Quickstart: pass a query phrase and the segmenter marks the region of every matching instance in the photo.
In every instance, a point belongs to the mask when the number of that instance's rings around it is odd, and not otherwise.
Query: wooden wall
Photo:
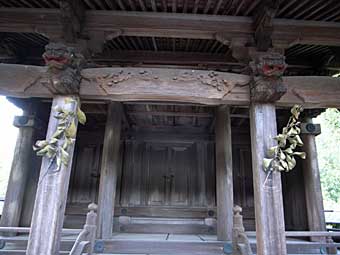
[[[126,131],[122,135],[121,148],[121,164],[118,181],[115,212],[115,216],[142,217],[196,219],[204,220],[216,217],[214,134],[189,135],[163,134],[155,132],[143,133],[133,133]],[[65,222],[65,227],[81,227],[84,223],[87,205],[92,202],[97,202],[104,127],[100,125],[96,128],[82,127],[78,134],[70,184]],[[255,223],[250,144],[250,134],[247,128],[232,127],[234,195],[234,202],[243,208],[244,221],[247,230],[255,230]],[[307,229],[306,211],[303,178],[299,161],[295,170],[282,176],[286,226],[287,230],[302,230]],[[34,202],[35,191],[39,173],[40,159],[35,156],[32,171],[29,177],[21,221],[21,226],[29,226]],[[43,131],[37,133],[37,139],[44,138]]]
[[[232,133],[232,139],[233,147],[232,145],[233,155],[233,170],[234,192],[234,203],[242,207],[245,227],[248,230],[255,230],[255,224],[254,201],[253,188],[252,167],[251,158],[250,135],[246,129],[244,132],[238,132],[235,128]]]
[[[125,152],[123,173],[121,179],[122,185],[119,204],[123,207],[148,206],[197,207],[215,207],[214,158],[214,149],[212,141],[171,142],[161,141],[146,141],[126,140],[125,145]]]

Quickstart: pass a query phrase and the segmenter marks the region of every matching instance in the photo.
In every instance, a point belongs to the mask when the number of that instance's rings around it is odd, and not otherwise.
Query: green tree
[[[316,118],[315,122],[321,124],[321,128],[322,132],[316,139],[318,152],[318,156],[323,194],[326,205],[327,202],[332,203],[340,203],[340,114],[339,110],[335,109],[327,109],[326,111]]]

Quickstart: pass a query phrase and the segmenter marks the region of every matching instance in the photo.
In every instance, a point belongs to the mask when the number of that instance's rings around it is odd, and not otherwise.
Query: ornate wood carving
[[[288,89],[287,85],[283,81],[282,76],[287,66],[285,62],[285,58],[283,55],[276,53],[256,53],[253,60],[250,64],[252,71],[252,81],[250,85],[250,96],[252,101],[257,102],[274,102],[278,100],[286,93]]]
[[[82,55],[75,52],[74,48],[67,46],[61,43],[51,43],[45,46],[45,52],[43,57],[47,66],[48,66],[47,77],[41,81],[44,86],[53,94],[78,94],[80,86],[81,78],[80,72],[82,67],[84,63],[84,59]]]
[[[249,105],[250,101],[250,92],[249,85],[251,80],[254,80],[253,76],[236,74],[223,72],[216,72],[220,80],[225,80],[229,86],[225,88],[225,92],[219,91],[212,86],[205,85],[196,79],[187,81],[179,80],[180,73],[187,72],[192,72],[192,70],[166,69],[156,68],[86,68],[81,71],[82,76],[79,96],[83,99],[112,100],[122,101],[127,100],[141,101],[145,100],[166,101],[176,101],[215,105],[225,104],[244,105]],[[305,108],[319,108],[340,107],[340,78],[321,76],[290,76],[288,77],[282,77],[284,86],[289,86],[288,90],[275,105],[280,106],[291,106],[295,104],[303,104]],[[9,64],[0,64],[0,93],[3,95],[17,97],[37,97],[50,98],[54,95],[41,82],[51,82],[46,78],[47,67]],[[120,72],[122,69],[126,74],[127,72],[138,73],[143,70],[153,74],[148,81],[131,77],[124,81],[119,82],[111,86],[106,86],[104,80],[102,82],[105,92],[98,82],[98,77],[104,78],[111,74]],[[205,71],[195,70],[196,77],[201,74],[206,77],[209,72]],[[177,76],[177,80],[173,79]]]
[[[99,76],[94,79],[97,81],[102,89],[108,94],[107,88],[126,81],[130,79],[136,79],[144,81],[156,81],[165,82],[169,81],[176,82],[176,81],[183,82],[196,82],[198,81],[202,84],[214,88],[219,92],[223,92],[226,94],[228,94],[234,86],[234,85],[227,83],[229,82],[216,72],[206,72],[208,73],[196,72],[195,70],[187,71],[179,71],[175,74],[170,77],[166,76],[165,77],[161,77],[155,72],[148,70],[127,71],[121,70],[112,73],[104,76]]]

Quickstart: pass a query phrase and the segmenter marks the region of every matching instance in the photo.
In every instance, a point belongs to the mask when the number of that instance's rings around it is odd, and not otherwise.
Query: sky
[[[18,132],[18,129],[12,125],[14,116],[18,115],[22,115],[22,110],[11,103],[4,97],[0,95],[0,198],[4,198],[5,187],[7,186],[6,183],[10,170],[14,150],[17,136]]]

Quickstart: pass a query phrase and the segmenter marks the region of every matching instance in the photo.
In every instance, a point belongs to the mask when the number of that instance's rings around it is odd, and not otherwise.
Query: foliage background
[[[340,211],[340,111],[336,109],[327,109],[326,111],[317,117],[314,121],[316,123],[321,123],[321,133],[316,139],[318,152],[318,156],[320,171],[324,201],[325,209],[331,209],[335,210]]]

